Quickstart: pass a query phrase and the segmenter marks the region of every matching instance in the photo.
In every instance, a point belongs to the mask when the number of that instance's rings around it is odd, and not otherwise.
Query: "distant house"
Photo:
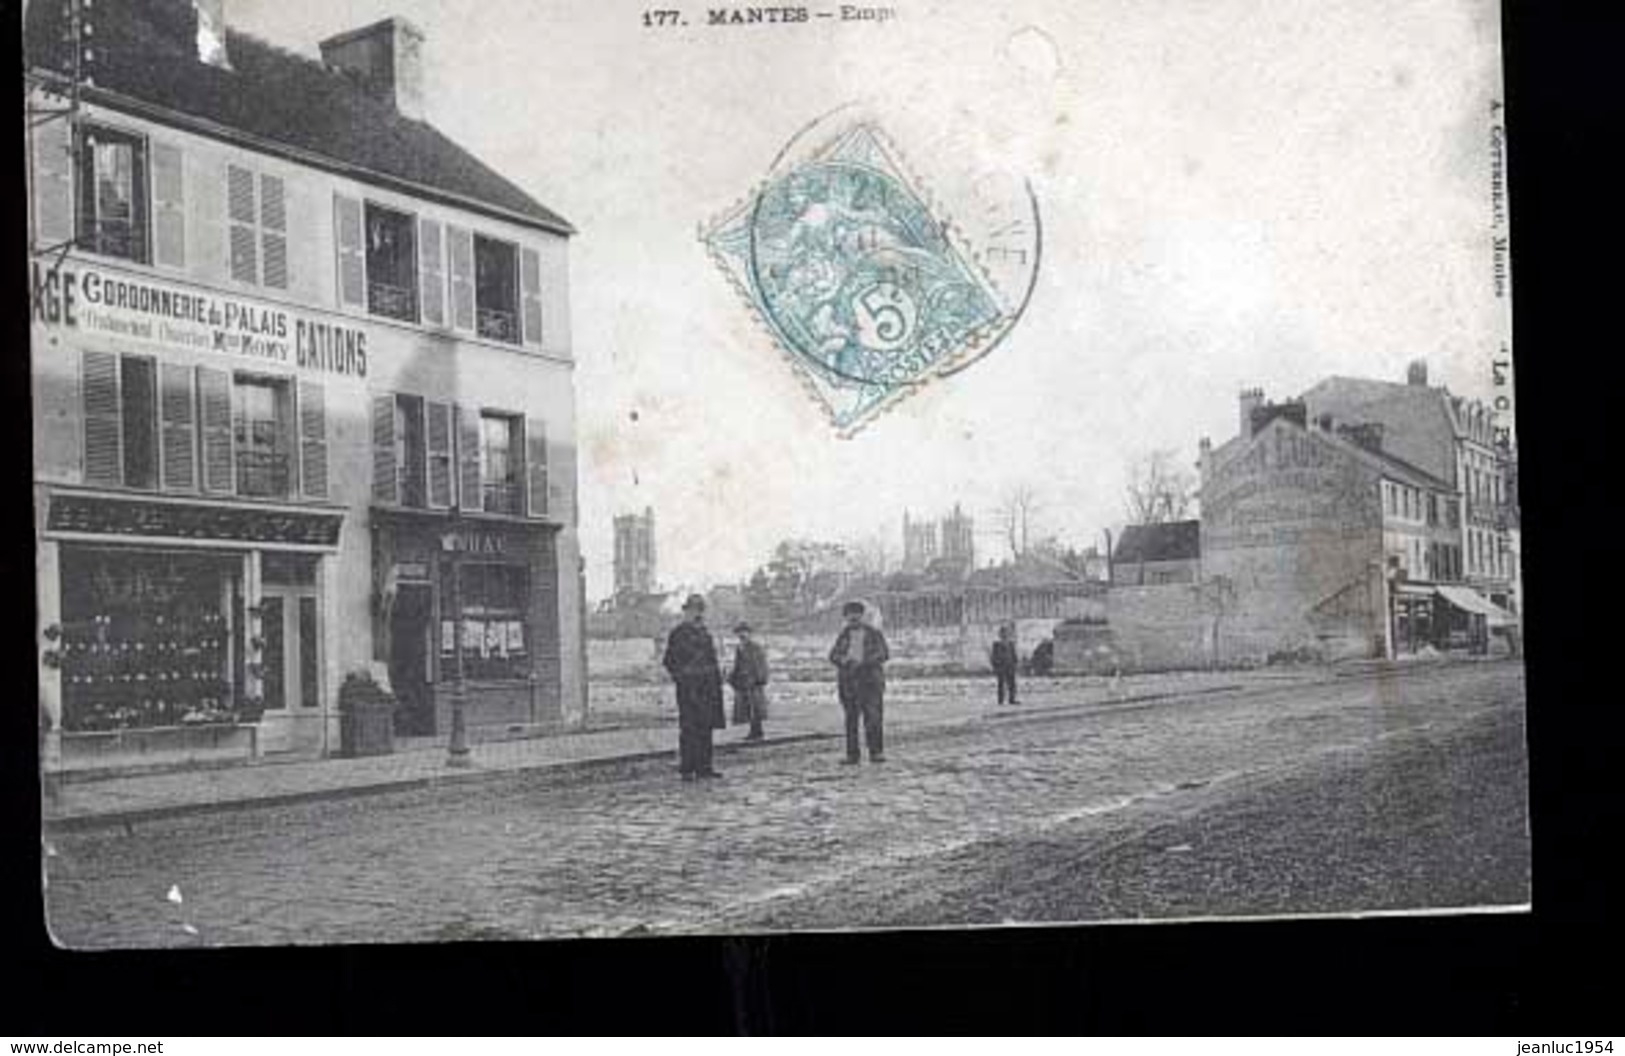
[[[1196,519],[1156,524],[1131,525],[1125,528],[1114,550],[1111,565],[1112,585],[1131,586],[1196,583],[1199,578],[1200,562],[1200,523]]]

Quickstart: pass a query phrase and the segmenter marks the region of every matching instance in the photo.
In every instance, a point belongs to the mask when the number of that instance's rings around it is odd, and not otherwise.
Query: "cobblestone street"
[[[1516,664],[1463,664],[1070,712],[1019,713],[942,725],[897,724],[883,766],[842,767],[836,741],[792,743],[726,757],[724,781],[681,785],[669,761],[644,761],[573,771],[511,773],[444,787],[191,816],[47,837],[48,915],[56,941],[74,947],[397,941],[1045,920],[1461,905],[1468,901],[1526,902],[1529,890],[1522,738],[1524,679]]]

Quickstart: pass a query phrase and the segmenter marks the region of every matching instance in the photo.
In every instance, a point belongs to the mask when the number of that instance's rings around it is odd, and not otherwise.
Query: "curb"
[[[214,801],[167,804],[158,806],[58,816],[42,815],[41,827],[44,834],[72,832],[123,825],[128,828],[140,823],[173,818],[328,800],[339,800],[446,785],[466,783],[539,772],[575,772],[673,757],[676,749],[660,749],[572,760],[539,762],[533,765],[484,770],[476,765],[465,770],[448,769],[444,772],[351,785]],[[717,745],[714,752],[719,756],[780,745],[832,739],[835,733],[807,732],[770,738],[757,742],[733,742]]]
[[[338,800],[540,772],[564,773],[652,761],[673,756],[673,749],[661,749],[562,761],[539,761],[534,764],[498,769],[475,767],[360,784],[213,801],[166,804],[159,806],[56,816],[41,813],[41,833],[66,833],[188,816],[329,800]],[[986,712],[946,724],[924,723],[916,729],[957,729],[983,722],[1002,723],[1051,719],[1071,714],[1081,716],[1134,709],[1163,700],[1287,688],[1289,684],[1305,685],[1326,684],[1349,676],[1373,674],[1369,671],[1334,671],[1329,675],[1298,682],[1287,680],[1275,685],[1251,685],[1241,682],[1181,690],[1165,690],[1092,705],[1057,705],[1002,713]],[[837,739],[841,734],[830,732],[804,732],[753,742],[735,741],[715,746],[719,756],[780,745]],[[1437,667],[1433,663],[1391,671],[1393,675],[1419,674]]]

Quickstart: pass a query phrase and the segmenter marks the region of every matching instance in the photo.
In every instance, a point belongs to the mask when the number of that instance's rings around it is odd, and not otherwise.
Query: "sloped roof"
[[[400,115],[392,106],[369,95],[346,74],[243,33],[227,29],[228,70],[207,64],[197,57],[195,12],[188,0],[123,0],[94,6],[93,58],[86,68],[92,87],[84,92],[85,99],[113,106],[131,100],[337,163],[488,207],[510,220],[567,234],[573,231],[568,222],[427,123]],[[72,53],[63,27],[63,3],[35,0],[26,11],[25,43],[27,63],[35,71],[61,73]]]
[[[1373,449],[1356,443],[1346,437],[1317,428],[1310,429],[1284,418],[1277,418],[1244,442],[1238,437],[1214,451],[1214,466],[1221,466],[1242,455],[1256,442],[1262,442],[1266,434],[1278,429],[1288,429],[1312,436],[1372,466],[1385,475],[1414,486],[1444,491],[1453,490],[1449,482],[1438,476],[1409,462],[1386,449]],[[1149,557],[1144,560],[1158,560]]]
[[[1357,420],[1366,409],[1378,405],[1399,405],[1405,407],[1405,414],[1438,413],[1445,417],[1456,435],[1460,435],[1460,425],[1452,410],[1450,397],[1444,388],[1338,375],[1332,375],[1313,386],[1299,397],[1308,405],[1311,422],[1318,414],[1329,413],[1344,421]]]
[[[1200,523],[1196,519],[1156,524],[1129,525],[1125,527],[1116,545],[1113,557],[1114,563],[1175,561],[1197,559],[1200,555]]]

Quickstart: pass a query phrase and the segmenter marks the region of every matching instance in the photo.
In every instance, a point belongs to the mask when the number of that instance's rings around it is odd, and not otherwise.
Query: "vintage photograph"
[[[23,4],[42,927],[68,950],[744,934],[1531,909],[1532,885],[1501,14],[1496,1],[1119,0],[640,7],[617,0],[28,0]]]

